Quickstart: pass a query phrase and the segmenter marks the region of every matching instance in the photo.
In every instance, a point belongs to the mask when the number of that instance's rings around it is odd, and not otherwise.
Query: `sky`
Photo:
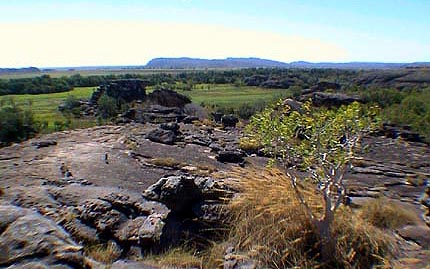
[[[282,61],[339,62],[364,61],[381,62],[407,62],[430,61],[430,16],[430,0],[264,0],[256,1],[234,0],[96,0],[89,1],[35,0],[0,0],[0,67],[24,67],[28,66],[45,67],[114,65],[144,65],[154,57],[194,57],[199,58],[256,57]]]

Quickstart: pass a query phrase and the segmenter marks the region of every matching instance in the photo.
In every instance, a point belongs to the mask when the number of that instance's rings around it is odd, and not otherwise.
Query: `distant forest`
[[[181,72],[174,74],[160,73],[93,76],[84,76],[77,74],[67,77],[53,78],[48,75],[44,75],[32,78],[0,79],[0,95],[17,94],[35,94],[61,92],[69,91],[75,87],[85,87],[98,86],[115,79],[139,78],[146,80],[149,87],[163,84],[172,85],[179,83],[186,85],[191,89],[195,84],[229,84],[253,86],[259,86],[265,88],[289,89],[291,87],[303,89],[309,88],[321,81],[326,81],[338,83],[344,91],[364,89],[386,89],[407,90],[430,87],[430,69],[425,68],[419,69],[368,70],[317,69],[292,69],[270,68],[250,68],[244,69],[218,71],[212,70],[206,71]]]

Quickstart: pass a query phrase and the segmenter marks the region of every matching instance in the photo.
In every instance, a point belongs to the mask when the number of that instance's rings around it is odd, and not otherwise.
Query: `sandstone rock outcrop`
[[[70,235],[54,222],[31,210],[9,205],[0,205],[0,266],[11,266],[11,268],[52,268],[56,266],[63,266],[60,268],[84,268],[84,257],[82,251],[82,247],[74,242]]]

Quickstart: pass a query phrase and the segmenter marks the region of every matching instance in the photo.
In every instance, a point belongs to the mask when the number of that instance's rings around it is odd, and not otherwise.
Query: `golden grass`
[[[175,168],[179,168],[184,165],[183,164],[175,159],[170,157],[165,157],[167,158],[155,158],[148,161],[148,163],[158,166]]]
[[[258,262],[260,268],[370,268],[373,264],[382,263],[385,257],[391,253],[393,247],[390,236],[356,216],[347,207],[337,212],[332,232],[333,237],[336,238],[336,253],[333,253],[333,262],[329,264],[320,263],[321,251],[319,236],[314,222],[305,208],[298,200],[289,178],[279,170],[272,169],[263,171],[249,170],[238,170],[232,173],[233,182],[237,182],[236,188],[240,189],[240,195],[230,203],[229,209],[231,216],[231,229],[226,242],[233,244],[239,256],[253,259]],[[321,196],[316,192],[314,186],[305,184],[301,190],[313,213],[318,216],[321,214],[322,204]],[[222,260],[215,257],[222,254],[218,246],[209,252],[207,259],[208,268],[215,268],[221,265]]]
[[[203,268],[202,259],[197,256],[193,251],[186,250],[185,248],[174,248],[166,251],[166,252],[159,254],[151,254],[145,257],[143,260],[146,264],[156,266],[160,266],[161,268],[170,269],[179,268],[183,269],[188,268]]]
[[[395,201],[383,197],[381,198],[375,199],[364,204],[360,210],[360,217],[366,220],[371,224],[377,227],[387,229],[395,229],[410,224],[418,223],[419,219],[415,212],[409,210],[404,207],[399,203]]]
[[[113,243],[108,243],[106,244],[100,244],[89,246],[86,247],[85,251],[85,255],[99,262],[106,264],[111,264],[120,257],[121,253],[119,248]]]
[[[244,137],[240,139],[239,144],[239,148],[247,152],[256,152],[263,147],[262,146],[257,140],[246,137]]]

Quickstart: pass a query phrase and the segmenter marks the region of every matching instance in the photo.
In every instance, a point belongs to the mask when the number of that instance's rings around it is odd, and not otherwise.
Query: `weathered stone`
[[[186,124],[192,124],[194,122],[199,120],[199,117],[195,116],[186,116],[183,120],[182,122]]]
[[[218,152],[217,160],[220,162],[229,163],[242,163],[244,160],[244,156],[242,152],[235,150],[237,151],[231,150],[226,150]]]
[[[236,125],[239,121],[237,117],[231,114],[227,115],[222,116],[221,121],[224,127],[236,127]]]
[[[176,141],[177,137],[174,131],[168,130],[158,129],[156,129],[152,131],[145,137],[153,142],[155,142],[164,144],[173,145]]]
[[[218,123],[222,121],[221,120],[224,114],[220,112],[214,112],[212,113],[211,113],[214,120],[214,121]]]
[[[144,100],[146,96],[145,88],[148,82],[138,79],[122,79],[120,80],[115,80],[111,82],[104,86],[104,90],[107,95],[114,98],[118,100],[122,100],[126,102],[130,102],[136,100]]]
[[[16,268],[29,268],[30,264],[35,266],[32,268],[44,268],[45,265],[50,268],[59,265],[69,266],[71,268],[83,268],[84,258],[82,254],[82,247],[76,244],[66,232],[54,222],[33,211],[14,206],[0,206],[0,229],[2,232],[0,236],[0,266],[7,266],[12,265]],[[18,265],[23,262],[22,267]]]
[[[112,205],[109,202],[98,199],[89,199],[84,201],[82,205],[77,208],[80,214],[79,218],[87,222],[93,223],[99,233],[111,233],[117,228],[119,224],[123,222],[127,219],[125,215],[120,212],[116,210],[112,209]]]
[[[48,147],[53,145],[57,145],[57,141],[53,140],[40,140],[42,141],[37,141],[32,143],[32,145],[39,149],[39,148]]]
[[[399,235],[406,239],[414,242],[425,248],[430,248],[430,228],[426,226],[410,225],[408,225],[398,230]]]
[[[139,244],[146,245],[144,244],[152,243],[160,241],[161,236],[163,232],[163,228],[165,224],[163,220],[164,216],[163,216],[159,214],[152,214],[146,218],[140,227],[138,231]]]
[[[349,96],[344,94],[338,93],[318,92],[314,92],[306,95],[302,95],[299,99],[301,101],[305,101],[309,99],[309,98],[312,99],[312,104],[316,106],[324,106],[328,107],[335,106],[337,107],[342,105],[346,105],[350,104],[354,102],[363,102],[363,101],[360,97],[354,96]]]
[[[115,234],[115,237],[120,241],[124,242],[124,241],[137,243],[139,240],[139,230],[144,223],[147,218],[148,217],[137,217],[137,218],[129,220],[119,227]]]
[[[167,123],[164,123],[160,124],[160,128],[164,130],[167,130],[172,131],[176,134],[180,133],[179,132],[180,126],[175,122],[171,122]]]
[[[161,90],[156,90],[151,93],[147,95],[147,101],[151,103],[152,104],[156,104],[167,107],[177,107],[182,108],[187,104],[191,103],[191,100],[186,96],[178,93],[172,90],[164,89],[159,89]]]
[[[168,177],[162,178],[156,183],[147,189],[143,194],[147,199],[155,200],[166,204],[168,208],[175,212],[183,212],[191,209],[193,203],[199,200],[201,195],[199,190],[194,181],[194,177],[190,176],[170,176]]]

